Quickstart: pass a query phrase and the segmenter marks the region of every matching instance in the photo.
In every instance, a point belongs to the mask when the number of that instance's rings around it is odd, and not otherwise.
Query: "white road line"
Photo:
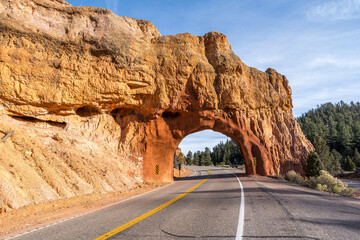
[[[225,170],[225,171],[234,175],[238,181],[240,186],[241,192],[241,198],[240,205],[239,216],[237,229],[236,238],[234,239],[238,240],[242,240],[244,225],[245,206],[244,197],[244,192],[242,184],[239,178],[233,173]]]
[[[86,215],[102,210],[127,201],[137,198],[150,193],[167,187],[175,183],[175,181],[167,185],[157,188],[154,189],[144,193],[122,200],[107,206],[102,207],[98,209],[88,212],[78,215],[72,217],[56,222],[37,228],[34,229],[20,234],[4,239],[6,240],[15,239],[28,234],[34,232],[62,223],[73,219],[76,218]],[[195,175],[197,172],[196,170],[192,169],[190,170],[194,171],[193,174],[189,175],[191,176]]]

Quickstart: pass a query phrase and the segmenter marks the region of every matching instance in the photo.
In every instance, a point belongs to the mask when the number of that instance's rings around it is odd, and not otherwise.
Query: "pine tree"
[[[315,136],[318,135],[324,140],[331,151],[330,157],[328,158],[329,162],[323,161],[326,169],[336,169],[339,162],[344,166],[344,160],[346,156],[353,157],[353,160],[357,162],[355,159],[355,151],[356,149],[360,150],[360,102],[347,104],[342,101],[336,104],[326,103],[317,107],[318,108],[309,111],[297,119],[301,128],[308,139],[315,145]],[[324,161],[324,156],[319,157]],[[331,163],[329,168],[327,163]]]
[[[192,161],[192,157],[193,155],[191,151],[190,150],[187,154],[186,159],[186,163],[187,165],[191,165]]]
[[[335,160],[336,161],[340,163],[342,166],[343,164],[343,158],[341,154],[334,149],[332,149],[331,152],[331,154]]]
[[[205,166],[206,159],[205,156],[205,152],[201,152],[200,159],[200,166]]]
[[[355,148],[360,149],[360,122],[358,122],[353,124],[353,136],[352,143]]]
[[[360,167],[360,154],[357,148],[355,148],[353,160],[354,164],[355,162],[356,167]]]
[[[306,175],[309,177],[314,176],[319,176],[320,172],[323,168],[322,164],[318,155],[316,152],[310,152],[308,156],[307,163],[305,171],[306,171]]]
[[[328,169],[327,170],[331,175],[335,176],[341,173],[341,165],[340,161],[336,160],[334,156],[330,154],[329,161],[330,159],[330,165]]]
[[[337,148],[341,153],[345,153],[349,148],[351,145],[351,136],[350,132],[348,128],[344,123],[340,122],[337,125],[338,138],[337,140],[338,144],[338,148]]]
[[[354,163],[350,157],[348,155],[345,159],[344,164],[344,170],[347,171],[351,171],[355,169],[356,167]]]
[[[333,156],[330,153],[329,147],[327,146],[326,141],[321,138],[320,136],[316,135],[314,139],[314,144],[315,150],[319,157],[323,165],[324,169],[333,175],[339,174],[341,170],[340,162],[337,162]]]
[[[204,153],[204,159],[203,161],[205,166],[209,166],[212,165],[211,156],[211,152],[209,148],[207,147],[206,146]]]
[[[337,142],[338,136],[337,131],[335,125],[336,124],[331,124],[330,127],[329,131],[329,135],[328,139],[329,145],[331,149],[335,149],[338,144]]]
[[[201,165],[200,164],[200,157],[198,152],[196,152],[195,154],[194,152],[193,160],[193,164],[197,166]]]

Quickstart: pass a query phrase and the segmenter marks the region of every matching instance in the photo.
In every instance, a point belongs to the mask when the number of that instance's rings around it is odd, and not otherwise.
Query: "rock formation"
[[[203,36],[194,36],[188,33],[171,36],[162,36],[150,22],[116,15],[106,9],[87,7],[74,7],[62,0],[0,0],[0,131],[15,130],[15,134],[0,144],[0,196],[7,189],[12,189],[12,199],[23,199],[19,206],[32,202],[89,193],[96,191],[110,191],[134,184],[138,181],[153,181],[155,177],[155,164],[160,166],[159,181],[171,181],[174,152],[181,140],[189,134],[206,129],[211,129],[227,135],[238,143],[246,161],[246,170],[249,175],[255,173],[250,160],[255,156],[258,163],[257,174],[270,175],[282,173],[292,169],[302,172],[308,152],[313,148],[302,132],[292,114],[291,90],[285,77],[271,68],[264,72],[247,66],[233,53],[225,35],[213,31]],[[27,182],[36,178],[36,192]]]

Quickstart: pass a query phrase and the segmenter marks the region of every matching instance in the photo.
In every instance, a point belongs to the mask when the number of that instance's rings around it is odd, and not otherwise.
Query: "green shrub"
[[[297,183],[303,185],[304,185],[305,182],[303,177],[298,173],[297,173],[293,170],[292,170],[286,173],[286,179],[292,182]]]
[[[346,188],[341,191],[341,195],[346,196],[352,196],[353,195],[354,189],[352,188]]]
[[[353,193],[353,189],[350,188],[340,180],[334,177],[330,174],[327,172],[321,169],[320,174],[318,177],[311,177],[308,182],[309,182],[309,186],[318,190],[342,195],[347,196],[351,196]]]
[[[296,183],[316,189],[320,191],[333,193],[338,194],[345,196],[352,196],[354,189],[350,188],[340,180],[332,176],[331,174],[324,170],[319,171],[319,176],[315,177],[305,178],[305,179],[299,174],[292,170],[292,171],[287,172],[285,178],[289,181]]]
[[[316,182],[322,184],[322,185],[326,185],[330,188],[332,188],[337,185],[338,185],[342,188],[346,187],[345,184],[338,179],[334,177],[330,174],[324,170],[322,170],[321,169],[320,174],[317,178],[316,176]]]
[[[332,188],[332,193],[339,194],[341,194],[342,190],[342,187],[339,185],[334,185]]]
[[[327,190],[327,186],[326,185],[318,184],[317,183],[316,188],[317,190],[322,191],[326,191]]]

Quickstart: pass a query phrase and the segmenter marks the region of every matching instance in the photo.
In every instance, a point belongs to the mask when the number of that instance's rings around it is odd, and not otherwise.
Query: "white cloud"
[[[267,65],[272,64],[276,62],[279,62],[284,60],[284,57],[282,55],[276,54],[266,55],[266,53],[262,56],[257,55],[254,60],[255,61],[260,65]]]
[[[336,57],[332,55],[328,54],[330,55],[320,56],[316,56],[312,61],[307,64],[308,66],[313,68],[327,66],[332,67],[330,66],[341,68],[360,68],[360,61],[359,57],[355,58],[348,58]]]
[[[106,6],[106,8],[112,11],[113,13],[118,14],[119,14],[118,11],[118,1],[116,0],[105,0]]]
[[[343,20],[360,19],[360,0],[338,0],[336,1],[332,1],[321,4],[314,7],[307,12],[307,16],[309,20],[316,21],[332,21]]]
[[[342,101],[346,102],[355,101],[353,102],[359,101],[359,96],[360,82],[354,83],[345,83],[339,82],[338,85],[334,85],[326,87],[322,85],[315,87],[304,88],[303,90],[296,93],[293,97],[293,104],[297,106],[293,113],[295,117],[297,117],[311,109],[316,107],[327,102],[338,103],[336,102]]]

